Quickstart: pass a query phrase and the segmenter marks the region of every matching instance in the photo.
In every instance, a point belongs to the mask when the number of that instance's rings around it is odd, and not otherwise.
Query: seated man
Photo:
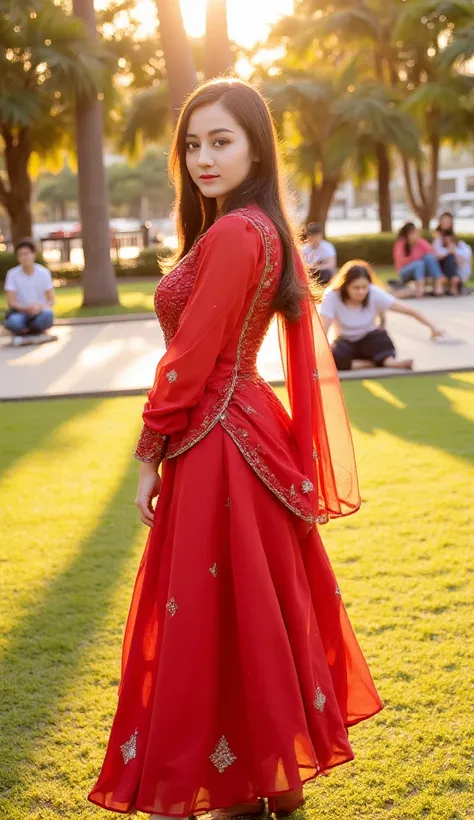
[[[49,341],[56,338],[43,333],[53,325],[54,286],[50,271],[43,266],[35,262],[35,245],[31,239],[25,239],[18,243],[15,250],[19,265],[6,272],[5,289],[8,307],[4,323],[5,328],[13,334],[13,344],[18,345],[34,340],[25,337],[39,337],[34,341]]]
[[[336,252],[334,245],[323,238],[323,231],[321,227],[315,223],[310,223],[307,228],[306,232],[307,236],[307,242],[303,245],[302,252],[303,258],[309,269],[310,275],[323,285],[327,285],[335,273],[337,265]]]

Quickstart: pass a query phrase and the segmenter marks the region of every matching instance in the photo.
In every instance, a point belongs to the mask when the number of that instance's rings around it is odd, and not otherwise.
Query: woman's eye
[[[214,145],[221,147],[229,143],[229,140],[222,138],[220,138],[215,141]]]
[[[187,151],[188,150],[192,150],[199,147],[197,143],[193,142],[188,142],[186,146]]]

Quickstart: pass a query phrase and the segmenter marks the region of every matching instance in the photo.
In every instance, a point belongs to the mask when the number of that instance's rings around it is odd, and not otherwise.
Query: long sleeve
[[[141,438],[148,437],[147,449],[150,443],[150,432],[158,434],[161,438],[185,429],[188,422],[188,413],[201,399],[208,379],[214,368],[218,357],[233,333],[249,291],[259,280],[259,258],[263,250],[259,233],[245,218],[237,214],[230,214],[218,220],[201,241],[196,278],[190,298],[181,318],[179,327],[167,351],[158,364],[153,385],[143,411],[144,428]],[[159,454],[167,442],[157,439],[157,451]],[[136,451],[136,458],[144,460]]]

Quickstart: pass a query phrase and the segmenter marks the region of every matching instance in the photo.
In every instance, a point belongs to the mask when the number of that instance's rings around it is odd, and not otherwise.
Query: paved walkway
[[[54,329],[59,338],[57,342],[45,345],[14,348],[8,345],[8,335],[0,335],[0,400],[71,395],[138,392],[148,389],[152,382],[156,365],[164,350],[164,344],[158,322],[153,318],[131,321],[113,321],[75,325],[71,324],[60,324]],[[409,304],[418,308],[449,333],[449,340],[442,343],[431,342],[428,329],[411,318],[388,313],[388,328],[396,343],[400,356],[415,358],[416,373],[444,370],[474,369],[474,297],[468,296],[457,299],[444,298],[436,300],[428,297],[420,303],[413,299]],[[276,326],[272,325],[259,356],[259,369],[262,376],[272,383],[283,380],[280,360]],[[387,376],[401,371],[377,370],[343,374],[344,378],[359,378]]]

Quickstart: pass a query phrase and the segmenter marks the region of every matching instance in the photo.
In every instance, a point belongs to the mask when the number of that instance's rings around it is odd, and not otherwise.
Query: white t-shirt
[[[334,259],[333,265],[335,266],[336,250],[333,244],[326,240],[322,240],[318,247],[315,247],[308,243],[302,246],[302,255],[307,265],[318,265],[323,261],[330,259]]]
[[[28,307],[34,303],[45,304],[46,300],[45,293],[54,287],[53,281],[50,271],[45,267],[35,262],[33,274],[26,274],[23,270],[21,264],[7,271],[4,289],[6,291],[15,292],[18,304]]]
[[[376,285],[370,284],[369,288],[368,303],[366,307],[359,306],[354,308],[343,302],[338,291],[329,288],[325,293],[321,302],[320,313],[330,319],[335,321],[337,328],[337,335],[352,341],[360,340],[377,327],[376,320],[378,315],[391,307],[396,298]]]

